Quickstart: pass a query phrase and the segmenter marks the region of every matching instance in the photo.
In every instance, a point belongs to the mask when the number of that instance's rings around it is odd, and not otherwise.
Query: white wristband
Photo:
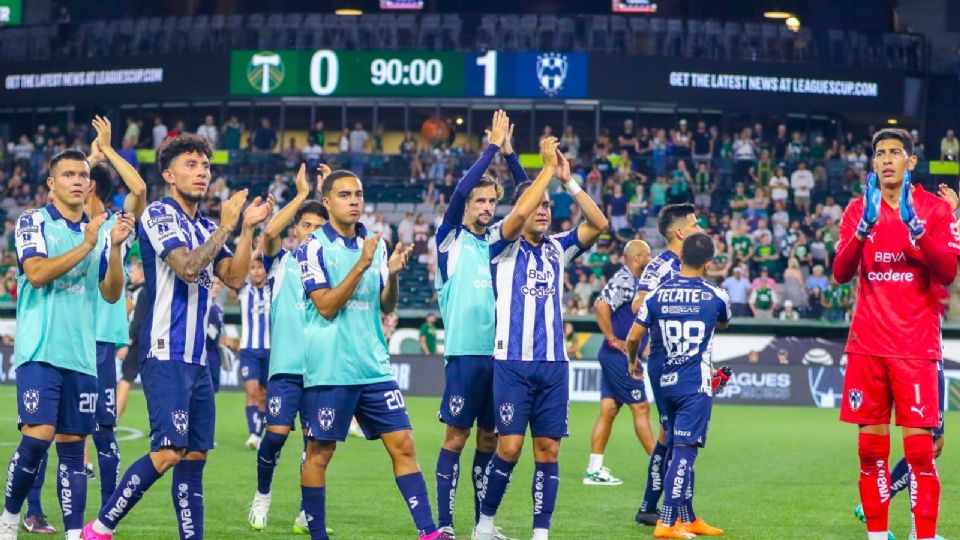
[[[575,197],[579,193],[583,191],[579,184],[575,180],[571,179],[571,180],[563,184],[565,189],[571,196]]]

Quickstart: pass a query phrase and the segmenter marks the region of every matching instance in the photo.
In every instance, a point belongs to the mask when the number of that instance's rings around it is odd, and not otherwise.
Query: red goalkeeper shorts
[[[840,418],[844,422],[861,425],[886,425],[890,423],[891,408],[896,407],[896,425],[904,427],[927,428],[939,428],[938,360],[883,357],[857,354],[849,354],[844,381],[844,389]]]

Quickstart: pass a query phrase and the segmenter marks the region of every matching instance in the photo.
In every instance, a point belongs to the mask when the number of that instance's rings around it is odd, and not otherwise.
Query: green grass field
[[[722,406],[714,412],[709,444],[698,460],[696,510],[709,521],[726,529],[729,538],[784,539],[865,538],[851,511],[857,503],[857,466],[855,429],[838,422],[836,411],[799,408]],[[571,436],[561,446],[561,488],[552,528],[552,539],[609,539],[652,538],[652,529],[639,527],[632,521],[644,488],[647,458],[634,437],[627,415],[617,422],[604,462],[626,483],[617,487],[584,486],[580,483],[589,452],[589,436],[597,406],[577,403],[570,406]],[[256,486],[255,453],[242,447],[246,436],[241,393],[221,393],[218,398],[217,449],[213,451],[205,474],[206,536],[211,539],[287,538],[299,505],[299,441],[291,440],[276,472],[268,531],[260,534],[247,530],[246,512]],[[416,538],[411,521],[393,480],[389,459],[381,444],[352,438],[338,448],[328,474],[328,524],[336,530],[336,539],[373,540]],[[122,524],[117,538],[177,539],[168,475],[155,486]],[[532,457],[527,447],[497,518],[505,533],[524,540],[530,537]],[[408,398],[407,403],[414,425],[418,454],[433,498],[433,472],[443,428],[436,420],[437,398]],[[946,538],[960,538],[960,450],[948,444],[938,465],[943,485],[940,531]],[[4,402],[1,460],[5,463],[17,442],[13,388],[2,387],[0,393]],[[462,538],[468,538],[472,517],[470,481],[462,477],[455,517]],[[905,540],[909,528],[908,497],[904,492],[892,502],[892,530]],[[147,420],[143,395],[135,392],[121,425],[147,431]],[[121,442],[124,468],[148,449],[146,437]],[[44,508],[58,528],[62,525],[50,473],[44,495]],[[91,482],[87,518],[92,518],[99,503],[98,482]],[[468,446],[460,463],[469,470],[473,447]],[[960,419],[958,413],[947,413],[948,426]]]

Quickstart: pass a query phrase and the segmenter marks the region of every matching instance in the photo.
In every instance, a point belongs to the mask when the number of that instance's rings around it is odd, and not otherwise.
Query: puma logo
[[[924,416],[924,411],[926,406],[916,407],[917,406],[913,406],[909,409],[913,412],[916,412],[922,419]]]

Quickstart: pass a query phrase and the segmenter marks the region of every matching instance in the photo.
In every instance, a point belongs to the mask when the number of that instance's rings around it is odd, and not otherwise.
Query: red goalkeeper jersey
[[[948,285],[956,277],[958,256],[960,252],[960,237],[948,203],[916,185],[913,194],[915,211],[925,226],[925,233],[916,244],[912,243],[907,227],[900,219],[899,211],[882,200],[879,221],[873,228],[868,238],[861,242],[854,236],[863,212],[864,197],[852,200],[845,210],[840,228],[840,238],[834,263],[834,275],[840,283],[847,281],[855,275],[859,277],[854,313],[846,349],[850,353],[889,357],[941,359],[940,307],[935,284]]]

